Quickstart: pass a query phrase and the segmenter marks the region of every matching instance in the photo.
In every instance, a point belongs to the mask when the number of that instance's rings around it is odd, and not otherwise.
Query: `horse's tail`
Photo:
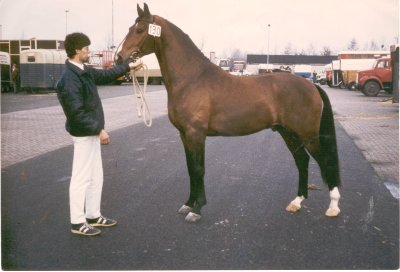
[[[337,186],[341,184],[340,177],[339,162],[336,137],[335,126],[332,108],[329,98],[324,90],[319,86],[315,85],[318,90],[324,104],[320,124],[319,136],[320,144],[320,150],[321,160],[320,164],[323,180],[327,183],[330,190]]]

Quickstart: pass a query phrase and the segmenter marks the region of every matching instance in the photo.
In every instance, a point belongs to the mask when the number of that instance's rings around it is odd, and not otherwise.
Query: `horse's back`
[[[307,135],[317,133],[319,126],[319,120],[322,109],[322,100],[316,87],[310,82],[300,77],[286,73],[274,73],[263,75],[238,77],[238,76],[227,75],[212,83],[212,87],[209,94],[211,103],[210,134],[223,135],[244,135],[253,133],[276,125],[280,125],[292,130],[301,130],[301,126],[306,123],[315,125],[306,126],[311,130],[305,132]]]

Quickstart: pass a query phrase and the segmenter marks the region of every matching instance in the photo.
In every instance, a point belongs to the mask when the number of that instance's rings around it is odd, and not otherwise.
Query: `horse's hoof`
[[[328,209],[325,214],[326,216],[331,217],[335,217],[339,215],[340,211],[341,210],[337,209],[328,208]]]
[[[190,213],[193,209],[190,207],[186,205],[183,205],[178,211],[179,214],[186,214]]]
[[[190,211],[186,217],[185,216],[185,221],[192,223],[194,223],[200,220],[201,219],[201,215],[191,212]]]
[[[291,203],[286,207],[286,211],[293,213],[294,213],[300,210],[301,208],[301,206],[299,206],[295,205]]]

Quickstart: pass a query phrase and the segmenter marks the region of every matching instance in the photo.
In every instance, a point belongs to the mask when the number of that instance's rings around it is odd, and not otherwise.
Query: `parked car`
[[[316,82],[322,85],[325,85],[327,82],[326,78],[326,74],[324,73],[319,73],[321,74],[317,74]]]

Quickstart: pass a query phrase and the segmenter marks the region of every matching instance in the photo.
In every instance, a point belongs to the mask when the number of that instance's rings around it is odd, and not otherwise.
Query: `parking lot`
[[[317,190],[311,190],[301,212],[294,214],[287,213],[284,208],[297,192],[297,172],[292,158],[279,135],[270,130],[243,137],[212,137],[207,140],[206,152],[206,188],[209,203],[204,208],[202,220],[196,225],[184,223],[184,218],[176,212],[187,196],[189,184],[182,145],[177,130],[169,123],[166,113],[166,92],[162,86],[151,86],[148,95],[149,105],[154,118],[153,126],[147,129],[136,115],[135,100],[129,85],[121,86],[103,86],[99,88],[102,98],[112,143],[103,148],[105,178],[102,209],[120,222],[115,228],[105,230],[98,238],[77,237],[69,233],[68,206],[68,186],[71,172],[72,142],[64,129],[64,117],[54,94],[31,95],[2,95],[2,269],[24,270],[102,270],[241,269],[397,269],[399,264],[398,145],[398,104],[392,104],[385,95],[374,98],[368,98],[359,93],[325,87],[334,107],[343,183],[341,205],[342,212],[338,218],[326,218],[323,214],[329,203],[328,190],[322,182],[315,162],[310,162],[310,183],[316,184]]]

